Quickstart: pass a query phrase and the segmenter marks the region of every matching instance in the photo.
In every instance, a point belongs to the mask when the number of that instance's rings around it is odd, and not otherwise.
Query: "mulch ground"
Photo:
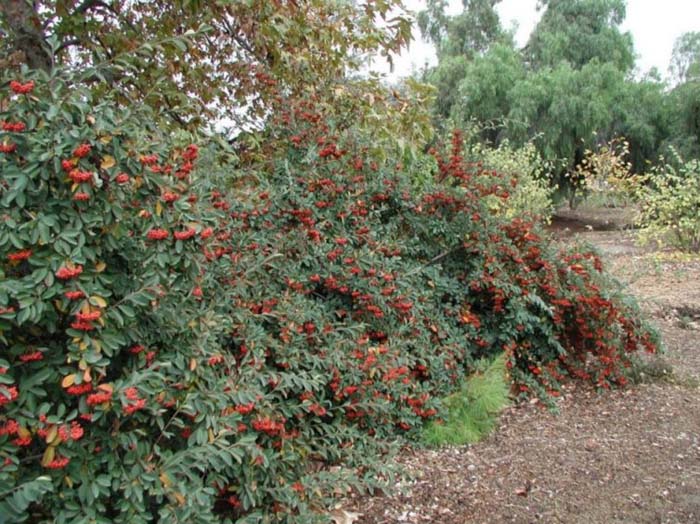
[[[700,523],[700,315],[700,261],[639,248],[634,244],[633,233],[609,225],[614,218],[606,217],[606,228],[592,226],[579,216],[554,223],[554,233],[561,239],[573,231],[602,250],[610,268],[640,300],[643,308],[662,333],[668,353],[651,359],[652,376],[645,382],[623,390],[600,394],[580,386],[571,386],[558,404],[558,415],[532,403],[510,407],[503,413],[497,430],[479,444],[435,450],[407,448],[395,459],[407,476],[391,494],[346,501],[345,508],[360,514],[357,524],[415,523],[580,523],[673,524]]]

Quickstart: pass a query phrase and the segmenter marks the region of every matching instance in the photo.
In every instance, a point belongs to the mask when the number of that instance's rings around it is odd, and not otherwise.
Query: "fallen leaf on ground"
[[[335,510],[329,514],[334,524],[354,524],[359,518],[361,514],[354,512],[349,512],[345,510]]]

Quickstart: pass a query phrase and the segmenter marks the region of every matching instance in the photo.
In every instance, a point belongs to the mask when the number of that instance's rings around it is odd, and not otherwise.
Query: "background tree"
[[[612,116],[610,110],[622,96],[623,74],[611,64],[600,64],[596,60],[577,71],[567,62],[562,62],[555,68],[546,68],[530,74],[510,90],[511,109],[508,117],[509,135],[520,143],[536,135],[541,153],[547,160],[560,159],[563,171],[569,171],[583,159],[583,151],[597,141],[596,131],[607,137],[611,124]]]
[[[631,70],[634,64],[633,41],[630,33],[621,31],[620,26],[626,15],[626,0],[540,0],[539,7],[544,9],[544,13],[534,30],[524,51],[530,66],[534,69],[545,67],[556,67],[561,61],[566,61],[576,70],[596,59],[601,63],[611,62],[620,70],[626,72]]]
[[[685,35],[676,46],[674,66],[678,78],[688,78],[670,94],[658,75],[650,74],[640,79],[633,77],[634,51],[631,35],[620,30],[627,10],[625,0],[542,0],[538,7],[544,11],[526,46],[516,50],[510,35],[501,29],[494,7],[496,2],[466,2],[462,13],[452,17],[445,15],[445,2],[430,2],[421,19],[422,33],[437,43],[439,63],[425,76],[438,90],[436,113],[460,126],[472,126],[475,121],[483,126],[480,138],[494,147],[506,140],[517,147],[534,140],[542,157],[557,167],[558,176],[571,171],[583,158],[584,152],[623,134],[630,145],[630,159],[636,171],[643,171],[670,143],[692,153],[697,142],[698,95],[692,75],[699,56],[700,38],[694,34]]]
[[[668,138],[672,132],[673,109],[669,97],[666,92],[667,86],[657,75],[650,74],[638,80],[627,79],[622,85],[622,92],[611,109],[612,117],[612,124],[608,137],[624,136],[629,144],[629,160],[632,166],[632,171],[639,173],[647,170],[650,163],[656,161],[660,153],[664,151]]]
[[[471,122],[483,123],[481,137],[490,144],[497,144],[504,135],[504,118],[511,112],[511,103],[510,94],[513,87],[525,78],[526,72],[521,56],[512,45],[504,43],[496,43],[484,54],[467,63],[464,75],[457,84],[456,97],[452,111],[452,116],[457,125],[466,126]]]
[[[211,115],[225,116],[239,123],[258,121],[266,114],[272,101],[281,91],[287,95],[314,90],[319,93],[332,91],[332,84],[358,68],[367,53],[379,53],[388,56],[410,40],[410,22],[403,12],[401,0],[366,3],[288,0],[239,2],[209,2],[198,0],[131,2],[124,0],[37,0],[33,2],[16,1],[0,3],[0,54],[7,65],[25,64],[34,69],[48,70],[55,65],[71,65],[75,68],[100,65],[103,73],[93,85],[97,94],[110,90],[120,92],[123,101],[143,101],[172,118],[180,125],[199,126]],[[392,16],[381,28],[375,23],[377,18],[385,18]]]
[[[426,79],[437,87],[437,112],[440,117],[448,117],[459,95],[459,87],[461,80],[467,76],[469,62],[487,53],[493,44],[499,42],[508,42],[512,44],[512,36],[503,30],[498,14],[495,9],[500,0],[463,0],[463,11],[455,16],[448,16],[445,11],[448,3],[444,0],[429,0],[426,9],[418,14],[418,25],[423,36],[435,45],[441,66],[430,71]]]
[[[428,0],[426,9],[420,12],[418,16],[418,24],[423,36],[434,43],[440,56],[465,56],[469,58],[487,51],[491,44],[504,36],[499,17],[495,7],[502,0],[462,0],[463,9],[461,13],[455,16],[447,16],[445,12],[447,5],[446,0]]]
[[[675,42],[672,54],[671,62],[669,70],[676,84],[682,84],[690,80],[700,78],[700,31],[683,33]]]
[[[668,143],[676,148],[681,155],[687,158],[700,156],[700,32],[690,32],[682,35],[678,38],[674,46],[670,69],[675,86],[668,96],[668,105],[672,123]]]

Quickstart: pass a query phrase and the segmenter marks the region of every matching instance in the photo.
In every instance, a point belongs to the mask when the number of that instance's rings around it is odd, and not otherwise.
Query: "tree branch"
[[[438,262],[459,251],[463,249],[463,245],[460,244],[436,256],[427,262],[415,269],[409,272],[404,275],[406,277],[411,276],[420,272],[427,267]]]
[[[110,5],[101,0],[84,0],[70,16],[83,15],[87,12],[94,9],[101,9],[106,11],[117,20],[127,25],[133,31],[138,34],[138,29],[129,21],[121,16],[119,12]]]
[[[71,39],[64,42],[56,49],[55,54],[58,54],[63,51],[69,47],[80,45],[82,42],[80,39],[76,38],[72,39]]]
[[[224,17],[220,20],[223,24],[225,32],[242,48],[249,53],[253,57],[257,56],[254,49],[244,40],[239,36],[237,28],[231,26],[230,22]]]
[[[119,13],[111,6],[107,4],[100,0],[84,0],[76,9],[70,16],[74,16],[84,14],[88,11],[99,7],[104,9],[109,12],[116,17],[119,17]]]

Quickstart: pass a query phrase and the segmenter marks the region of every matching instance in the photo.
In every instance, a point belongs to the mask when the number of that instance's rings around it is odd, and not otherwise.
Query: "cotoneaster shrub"
[[[158,130],[149,125],[150,115],[121,110],[111,98],[92,104],[87,93],[58,76],[4,84],[0,167],[2,171],[0,244],[2,280],[0,284],[0,328],[3,346],[1,358],[0,486],[4,513],[11,520],[71,522],[148,522],[155,517],[212,520],[215,489],[201,477],[204,470],[215,471],[240,458],[253,441],[244,439],[234,447],[222,441],[226,432],[224,418],[210,418],[233,402],[249,401],[253,393],[229,393],[224,375],[205,372],[214,354],[216,318],[199,297],[204,258],[198,254],[210,242],[217,209],[199,207],[197,194],[190,191],[192,170],[198,154],[196,145],[173,151],[164,144]],[[45,477],[50,479],[39,492],[26,489]]]
[[[603,273],[599,258],[588,252],[555,253],[531,222],[494,213],[487,200],[509,200],[512,188],[502,175],[465,159],[459,133],[448,152],[433,152],[438,170],[418,195],[404,166],[374,159],[364,137],[351,128],[337,134],[313,101],[285,101],[266,131],[278,146],[240,172],[228,166],[196,165],[197,147],[171,147],[170,139],[148,124],[153,115],[124,111],[108,98],[95,103],[75,84],[56,74],[51,79],[17,80],[3,89],[0,211],[5,219],[0,229],[2,372],[0,379],[0,492],[5,515],[35,522],[327,522],[326,508],[349,488],[373,487],[390,473],[381,468],[381,455],[398,436],[418,437],[426,421],[438,422],[446,412],[442,399],[459,389],[478,361],[503,355],[516,394],[552,396],[567,375],[604,387],[623,384],[632,354],[640,348],[655,349],[653,336]]]
[[[12,521],[53,522],[267,522],[275,520],[311,522],[318,518],[327,497],[344,492],[340,477],[353,481],[353,471],[329,471],[328,464],[362,464],[379,452],[371,440],[361,441],[352,427],[324,429],[324,406],[314,399],[314,391],[323,389],[329,378],[309,372],[281,375],[276,367],[256,358],[266,349],[249,342],[250,358],[242,359],[247,348],[233,346],[232,335],[271,316],[252,302],[244,302],[248,281],[235,282],[233,269],[241,256],[232,249],[247,239],[231,237],[230,200],[193,171],[199,148],[192,145],[174,150],[167,145],[169,138],[150,125],[153,115],[123,110],[109,97],[95,104],[73,79],[57,73],[53,78],[10,82],[4,90],[1,208],[0,251],[3,278],[0,287],[2,354],[0,358],[0,489],[2,514]],[[246,278],[255,278],[258,297],[263,294],[268,255],[251,249],[244,263]],[[286,397],[289,389],[305,393],[297,397]]]

